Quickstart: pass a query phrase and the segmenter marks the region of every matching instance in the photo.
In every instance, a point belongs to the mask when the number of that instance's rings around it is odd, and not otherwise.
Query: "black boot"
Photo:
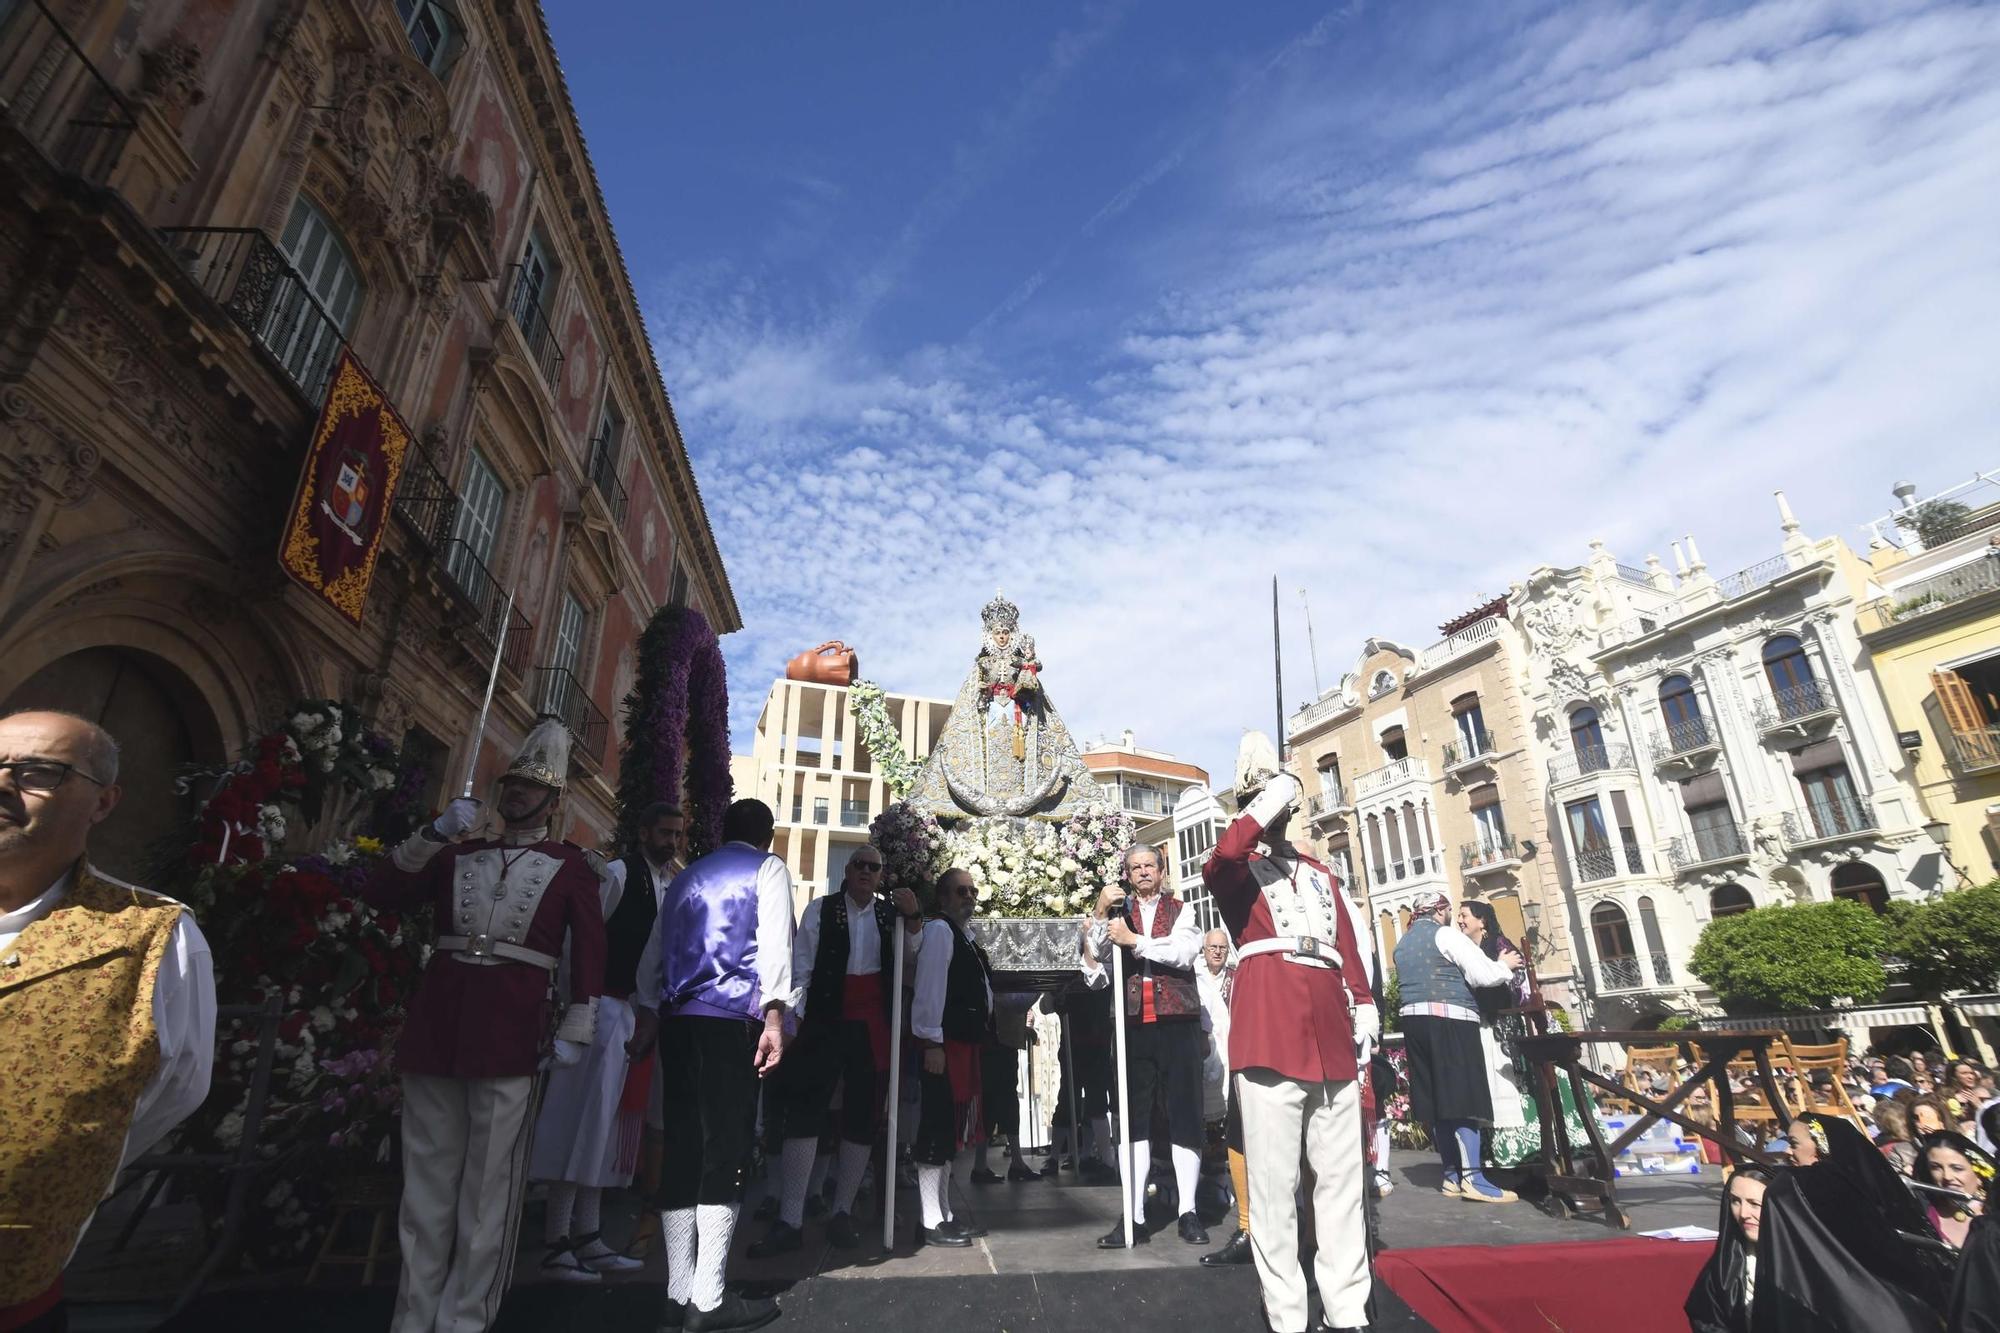
[[[738,1333],[763,1327],[778,1318],[781,1311],[774,1301],[766,1298],[749,1298],[726,1292],[721,1302],[714,1310],[704,1311],[689,1306],[684,1327],[687,1333]]]
[[[754,1260],[769,1259],[800,1250],[803,1245],[801,1230],[780,1220],[774,1222],[763,1238],[749,1247],[747,1251],[748,1257]]]

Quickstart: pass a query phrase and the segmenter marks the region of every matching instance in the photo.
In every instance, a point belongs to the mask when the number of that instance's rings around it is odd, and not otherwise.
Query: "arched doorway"
[[[1744,913],[1754,909],[1755,904],[1748,891],[1732,881],[1716,887],[1710,894],[1711,918],[1719,919]]]
[[[1836,899],[1847,899],[1860,902],[1879,915],[1887,911],[1888,897],[1886,886],[1880,872],[1866,862],[1849,862],[1834,868],[1831,877],[1831,892]]]
[[[1601,982],[1605,989],[1631,989],[1641,985],[1643,980],[1628,919],[1621,907],[1614,902],[1602,901],[1593,907],[1589,918],[1594,948],[1598,958]]]
[[[0,706],[0,713],[40,707],[71,712],[102,724],[119,743],[122,798],[115,812],[93,833],[89,850],[92,862],[111,875],[144,885],[162,838],[181,829],[192,816],[196,794],[178,795],[174,783],[182,767],[191,763],[220,763],[224,758],[219,728],[201,694],[177,669],[151,654],[123,647],[105,646],[79,650],[51,661],[20,684]]]

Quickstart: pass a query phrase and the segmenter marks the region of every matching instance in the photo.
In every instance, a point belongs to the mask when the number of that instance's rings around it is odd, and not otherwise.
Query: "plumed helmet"
[[[1255,797],[1269,780],[1281,771],[1278,749],[1269,736],[1258,730],[1245,731],[1240,743],[1235,772],[1234,791],[1239,804],[1246,803]]]
[[[565,789],[572,741],[571,734],[559,719],[545,717],[531,730],[503,776],[523,779],[560,792]]]

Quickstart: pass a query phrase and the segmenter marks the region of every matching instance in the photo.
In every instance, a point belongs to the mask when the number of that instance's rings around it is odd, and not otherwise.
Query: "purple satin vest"
[[[762,1017],[757,969],[758,874],[770,854],[741,843],[731,843],[701,858],[677,875],[666,890],[659,911],[662,942],[663,1014],[758,1020]]]

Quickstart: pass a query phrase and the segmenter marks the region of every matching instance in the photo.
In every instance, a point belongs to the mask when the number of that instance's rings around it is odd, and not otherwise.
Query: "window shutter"
[[[1954,671],[1946,669],[1931,672],[1933,688],[1947,724],[1955,733],[1964,734],[1982,731],[1987,725],[1984,714],[1968,682]]]
[[[1621,830],[1633,829],[1633,822],[1625,791],[1615,789],[1611,794],[1614,813],[1618,825]]]
[[[1802,774],[1845,765],[1846,757],[1837,739],[1829,738],[1795,751],[1791,754],[1792,767],[1795,774]]]
[[[1469,795],[1470,809],[1477,810],[1500,804],[1500,796],[1496,783],[1489,782],[1473,789]]]

